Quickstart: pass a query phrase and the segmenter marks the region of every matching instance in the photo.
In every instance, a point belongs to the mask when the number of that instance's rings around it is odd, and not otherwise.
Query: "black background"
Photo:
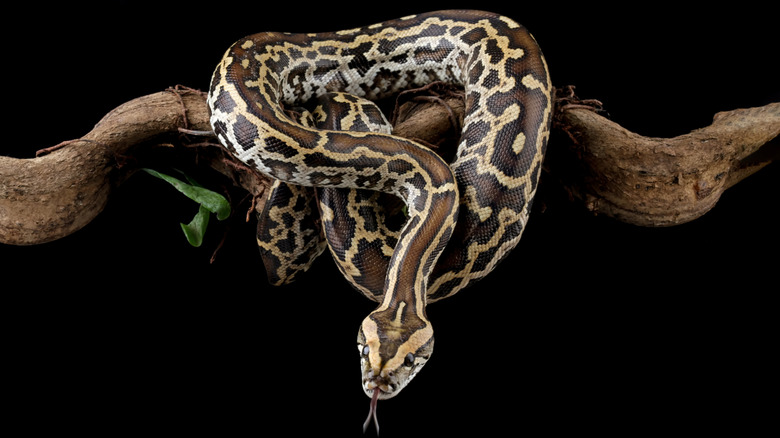
[[[698,221],[672,228],[643,229],[592,216],[560,200],[553,184],[546,182],[520,246],[486,281],[428,309],[436,331],[436,351],[428,365],[401,395],[378,406],[383,436],[442,436],[449,434],[552,436],[586,433],[632,436],[643,433],[734,431],[743,436],[767,418],[769,410],[757,397],[771,395],[770,351],[776,349],[776,272],[779,237],[776,224],[780,170],[775,164],[727,191],[713,210]],[[56,430],[99,436],[155,433],[222,436],[335,434],[341,436],[359,435],[369,402],[360,388],[355,336],[361,319],[374,307],[341,278],[326,254],[296,285],[270,288],[254,243],[254,222],[244,223],[241,217],[216,226],[202,249],[190,248],[177,228],[194,214],[193,206],[158,180],[140,174],[120,187],[96,221],[66,239],[34,247],[0,246],[3,329],[3,399],[7,412],[29,431]],[[267,30],[309,32],[344,29],[443,7],[433,2],[385,5],[368,1],[363,11],[348,3],[261,3],[150,3],[125,1],[76,6],[25,5],[7,16],[4,31],[4,154],[30,158],[35,150],[83,135],[109,110],[133,98],[179,84],[206,90],[212,70],[230,43],[246,34]],[[529,28],[543,47],[555,86],[575,84],[580,97],[601,99],[614,120],[646,136],[673,136],[707,125],[715,112],[780,100],[775,58],[778,42],[774,13],[744,1],[732,9],[682,10],[680,2],[646,5],[531,5],[504,1],[464,5],[508,14]],[[217,241],[228,227],[227,242],[213,263],[208,263]]]

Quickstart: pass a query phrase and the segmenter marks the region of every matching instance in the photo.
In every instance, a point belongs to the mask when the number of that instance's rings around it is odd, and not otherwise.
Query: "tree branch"
[[[149,151],[181,141],[180,127],[186,126],[194,130],[210,130],[205,95],[194,90],[173,89],[138,98],[121,105],[104,116],[91,131],[79,139],[64,142],[38,152],[37,158],[21,159],[0,156],[0,242],[17,245],[39,244],[64,237],[83,227],[102,211],[112,190],[139,168],[138,164]],[[232,174],[234,169],[224,162],[222,152],[212,153],[208,154],[207,165],[226,174]],[[243,172],[239,183],[250,191],[263,185],[256,182],[262,178],[249,172]]]
[[[570,94],[558,99],[556,122],[546,162],[549,175],[562,182],[572,195],[595,213],[611,216],[623,221],[643,226],[665,226],[686,222],[703,214],[715,204],[723,191],[776,158],[780,118],[780,102],[758,108],[732,111],[716,115],[712,125],[679,137],[665,139],[644,137],[629,131],[601,116],[593,109],[593,102],[579,101]],[[36,158],[22,159],[0,156],[0,242],[17,245],[39,244],[61,238],[85,226],[104,208],[112,190],[145,164],[154,163],[160,150],[184,148],[197,151],[198,165],[214,169],[253,197],[252,210],[263,211],[262,195],[269,184],[268,179],[229,157],[210,137],[192,136],[193,131],[211,131],[204,94],[190,89],[177,88],[131,100],[111,111],[85,136],[42,150]],[[395,109],[395,133],[430,144],[446,157],[454,153],[463,113],[463,94],[434,87],[401,98]]]
[[[555,127],[570,141],[558,143],[551,147],[547,162],[551,173],[563,183],[567,190],[595,213],[609,216],[631,224],[643,226],[668,226],[686,223],[703,215],[715,205],[724,191],[778,158],[780,127],[780,102],[760,107],[717,113],[711,125],[673,138],[646,137],[630,131],[600,115],[592,106],[564,98],[559,101]]]

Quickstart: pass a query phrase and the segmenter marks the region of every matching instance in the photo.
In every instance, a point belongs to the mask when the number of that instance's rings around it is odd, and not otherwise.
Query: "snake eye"
[[[364,345],[360,350],[362,356],[368,356],[370,350],[368,345]]]
[[[413,354],[411,353],[410,353],[405,357],[404,364],[405,366],[410,367],[413,365],[414,365],[414,360],[415,358]]]

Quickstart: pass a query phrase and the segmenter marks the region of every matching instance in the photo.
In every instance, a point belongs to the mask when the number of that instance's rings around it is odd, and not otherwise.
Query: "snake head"
[[[373,311],[362,323],[358,335],[358,347],[360,355],[362,376],[362,385],[365,392],[370,398],[387,399],[394,397],[407,385],[426,363],[432,354],[434,340],[432,326],[428,320],[412,313],[397,317],[401,313],[385,311]]]

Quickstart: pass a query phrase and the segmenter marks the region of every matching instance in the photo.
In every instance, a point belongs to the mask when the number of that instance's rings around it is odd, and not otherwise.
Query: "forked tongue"
[[[371,422],[372,418],[375,424],[377,435],[379,434],[379,426],[377,418],[377,405],[378,399],[380,392],[380,388],[376,387],[372,396],[370,404],[370,410],[367,418],[363,426],[363,432],[365,433],[368,427]]]

